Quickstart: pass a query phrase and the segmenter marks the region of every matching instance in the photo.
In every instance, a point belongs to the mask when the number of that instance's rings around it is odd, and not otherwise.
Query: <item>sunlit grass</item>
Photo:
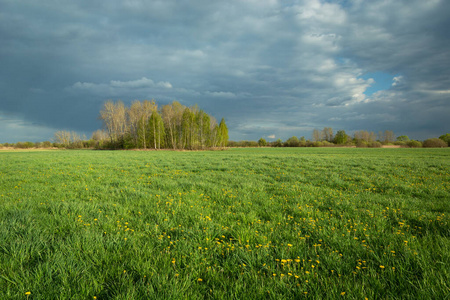
[[[305,297],[326,298],[349,297],[357,299],[392,298],[429,298],[442,299],[449,294],[450,229],[449,225],[450,175],[450,151],[443,149],[273,149],[235,149],[224,151],[178,152],[92,151],[1,152],[0,160],[0,298],[80,299],[195,298],[292,298]]]

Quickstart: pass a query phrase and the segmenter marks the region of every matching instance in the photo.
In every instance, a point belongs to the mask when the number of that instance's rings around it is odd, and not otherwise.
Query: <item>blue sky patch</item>
[[[360,77],[366,80],[370,78],[372,78],[375,82],[369,87],[368,87],[364,93],[366,96],[370,96],[375,93],[381,90],[385,90],[389,89],[392,85],[393,81],[393,76],[387,73],[381,72],[375,72],[371,73],[367,73]]]

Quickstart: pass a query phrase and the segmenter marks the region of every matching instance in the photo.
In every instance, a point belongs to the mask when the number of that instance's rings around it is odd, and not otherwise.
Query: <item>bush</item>
[[[322,147],[334,147],[335,145],[336,144],[326,141],[322,141]]]
[[[368,147],[373,148],[381,148],[382,146],[383,145],[379,142],[375,141],[374,142],[370,142],[368,145]]]
[[[20,142],[16,143],[14,147],[16,148],[23,149],[27,149],[32,148],[34,147],[34,143],[30,142]]]
[[[420,141],[412,140],[408,142],[407,141],[407,145],[412,148],[420,148],[422,147],[422,143]]]
[[[46,141],[42,142],[42,147],[44,148],[48,148],[52,147],[52,143],[49,141]]]
[[[356,147],[361,148],[366,148],[368,147],[368,143],[362,140],[358,140],[356,144]]]
[[[430,138],[432,139],[428,139],[423,142],[423,147],[432,148],[440,148],[447,147],[448,145],[446,142],[438,138]]]

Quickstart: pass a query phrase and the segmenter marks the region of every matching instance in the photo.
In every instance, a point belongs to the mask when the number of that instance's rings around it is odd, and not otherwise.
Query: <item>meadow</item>
[[[217,151],[114,151],[68,150],[0,152],[0,299],[296,299],[300,298],[333,299],[448,299],[450,291],[450,149],[277,148],[254,148]]]

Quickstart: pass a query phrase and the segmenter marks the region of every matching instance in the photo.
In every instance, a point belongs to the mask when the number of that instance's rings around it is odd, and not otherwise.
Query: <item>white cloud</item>
[[[396,86],[399,85],[402,81],[403,80],[403,76],[395,76],[394,78],[393,76],[393,81],[392,86]]]
[[[155,83],[150,79],[145,78],[147,77],[142,77],[141,79],[130,81],[118,81],[112,80],[109,85],[112,87],[123,88],[139,88],[154,87]]]
[[[237,96],[234,93],[230,92],[212,92],[209,91],[205,92],[205,95],[213,97],[224,98],[234,98]]]
[[[128,90],[151,89],[172,89],[173,87],[170,82],[164,82],[162,81],[155,84],[153,80],[143,77],[140,79],[128,81],[112,80],[107,84],[103,83],[77,82],[70,87],[69,90],[82,90],[89,91],[101,95],[120,93],[121,90]]]

